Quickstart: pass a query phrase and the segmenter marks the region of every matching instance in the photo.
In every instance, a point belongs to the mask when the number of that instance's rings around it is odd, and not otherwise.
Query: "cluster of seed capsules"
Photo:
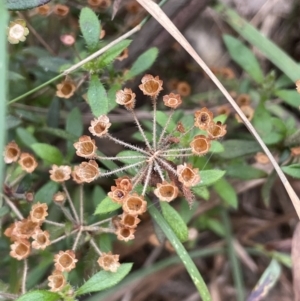
[[[92,121],[89,130],[96,137],[109,139],[135,153],[129,156],[106,157],[97,155],[97,147],[94,139],[88,136],[82,136],[74,145],[78,156],[90,159],[88,162],[84,162],[74,168],[73,176],[79,182],[90,182],[100,177],[107,176],[131,170],[134,176],[126,176],[116,179],[116,185],[111,187],[111,191],[108,194],[112,201],[122,205],[123,213],[122,217],[115,221],[117,235],[119,239],[128,240],[134,238],[134,232],[139,221],[138,216],[144,213],[148,207],[145,198],[145,193],[151,193],[151,188],[160,201],[170,202],[178,196],[183,194],[190,203],[194,200],[190,188],[200,183],[199,168],[193,168],[191,164],[187,163],[176,165],[174,160],[205,155],[211,147],[211,141],[223,137],[226,133],[226,126],[219,122],[214,122],[213,113],[206,108],[196,111],[194,117],[194,124],[187,130],[180,121],[176,126],[170,134],[169,125],[175,111],[182,103],[181,95],[173,93],[163,96],[163,102],[171,111],[164,127],[160,127],[156,122],[157,98],[163,87],[163,80],[148,74],[143,77],[139,86],[144,95],[150,96],[153,108],[152,141],[148,139],[134,110],[136,102],[136,95],[131,89],[125,88],[116,93],[116,102],[124,107],[131,113],[145,144],[145,147],[139,147],[113,137],[109,132],[111,124],[109,118],[105,115],[100,116]],[[133,160],[134,163],[125,165],[112,171],[101,172],[95,159],[100,160]],[[201,129],[201,134],[194,136],[188,147],[180,148],[181,139],[195,128]]]

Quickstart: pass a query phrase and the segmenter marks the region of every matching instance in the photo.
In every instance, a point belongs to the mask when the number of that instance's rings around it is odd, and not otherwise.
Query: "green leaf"
[[[256,141],[242,140],[237,140],[231,139],[233,140],[227,140],[223,142],[223,146],[225,150],[219,156],[226,159],[232,159],[238,157],[255,153],[261,150],[260,146],[259,145]]]
[[[107,67],[110,63],[114,61],[121,53],[121,52],[129,46],[132,41],[133,40],[124,40],[120,42],[112,47],[108,50],[102,55],[98,58],[95,64],[99,69]]]
[[[256,301],[263,300],[274,286],[279,278],[281,274],[281,267],[279,263],[274,259],[273,258],[271,262],[260,278],[257,284],[247,299],[247,301]]]
[[[52,57],[46,56],[48,57],[43,57],[38,59],[38,64],[41,68],[42,67],[45,72],[49,72],[50,71],[54,73],[59,73],[61,66],[68,64],[70,64],[70,61],[67,60],[59,57]]]
[[[108,110],[108,100],[106,92],[104,87],[100,81],[97,75],[92,75],[90,81],[88,90],[87,95],[88,102],[90,106],[92,112],[94,116],[98,117],[101,115],[103,115],[107,114]]]
[[[218,194],[223,201],[228,205],[236,209],[238,206],[238,202],[237,195],[234,189],[230,183],[226,180],[223,178],[216,182],[213,187],[214,187],[214,189]]]
[[[160,202],[161,207],[162,209],[162,213],[166,221],[181,242],[183,242],[187,241],[188,237],[188,229],[185,223],[182,218],[175,209],[166,202]]]
[[[161,111],[157,111],[156,114],[156,119],[158,124],[163,128],[164,128],[167,123],[168,117],[168,115]],[[171,119],[167,127],[166,133],[171,133],[176,127],[176,126],[175,122]]]
[[[158,49],[155,47],[149,49],[139,56],[132,66],[128,73],[126,75],[124,79],[127,80],[128,80],[144,72],[152,66],[156,59],[158,55]]]
[[[262,83],[264,78],[262,71],[258,62],[252,51],[242,43],[242,42],[235,38],[229,35],[223,35],[223,39],[226,46],[232,59],[244,70],[258,83]]]
[[[153,219],[159,226],[163,231],[166,236],[174,248],[176,252],[180,258],[192,280],[198,291],[203,301],[212,301],[211,297],[207,287],[198,269],[192,260],[190,256],[177,237],[172,230],[163,217],[154,205],[154,204],[149,201],[148,210]]]
[[[22,10],[31,9],[45,4],[51,1],[52,0],[6,0],[6,6],[8,10]]]
[[[63,156],[59,149],[56,147],[48,144],[42,143],[35,143],[31,145],[32,150],[36,153],[35,154],[48,163],[53,164],[61,165],[63,161]]]
[[[200,176],[201,182],[194,188],[196,189],[199,187],[208,186],[213,184],[224,176],[225,172],[226,171],[220,170],[203,170],[201,171],[200,172]]]
[[[58,183],[53,181],[49,181],[40,188],[35,195],[35,202],[40,202],[50,204],[51,200],[52,202],[52,197],[58,190],[59,185]]]
[[[87,282],[86,282],[75,292],[76,296],[87,294],[92,292],[96,292],[101,291],[116,285],[118,283],[129,273],[131,269],[133,264],[131,263],[126,263],[121,265],[115,273],[110,272],[106,271],[101,271],[92,276]]]
[[[37,143],[37,140],[35,138],[30,132],[23,128],[19,127],[16,130],[17,135],[24,145],[30,148],[32,144]]]
[[[80,137],[82,135],[83,131],[82,118],[80,110],[76,107],[68,114],[66,121],[66,131],[76,137]]]
[[[293,164],[288,166],[285,166],[281,167],[281,168],[285,174],[286,174],[295,178],[296,178],[300,179],[300,165],[298,162],[297,164]]]
[[[297,91],[293,90],[279,90],[274,93],[276,96],[280,98],[285,102],[291,106],[297,108],[297,110],[300,106],[300,95]]]
[[[235,163],[227,165],[226,168],[226,172],[227,176],[244,180],[249,180],[262,178],[267,177],[268,174],[263,170],[255,168],[242,162],[235,162]]]
[[[106,198],[107,194],[106,193],[103,189],[102,187],[98,186],[94,186],[93,193],[92,192],[92,197],[93,203],[95,207],[105,198]]]
[[[193,193],[201,198],[202,198],[207,201],[208,199],[209,201],[210,194],[208,188],[204,186],[205,187],[201,187],[195,186],[197,187],[192,187],[192,189]]]
[[[117,105],[116,100],[116,92],[121,89],[121,85],[117,83],[111,86],[107,93],[108,101],[108,112],[109,112],[114,109]]]
[[[271,192],[272,189],[276,179],[277,179],[277,173],[273,171],[268,177],[262,187],[261,192],[261,193],[263,200],[264,205],[268,208],[270,204]]]
[[[12,115],[7,115],[5,118],[5,129],[8,130],[16,127],[21,124],[21,120],[18,118]]]
[[[93,11],[92,9],[86,7],[81,10],[79,18],[79,25],[85,41],[87,45],[90,50],[95,50],[97,47],[99,43],[101,29],[100,22],[97,16]]]
[[[44,127],[40,129],[37,129],[38,132],[43,132],[47,133],[56,137],[62,138],[69,141],[74,142],[76,141],[78,137],[71,134],[64,130],[58,128]]]
[[[52,292],[44,290],[36,290],[27,293],[18,298],[16,301],[52,301],[61,300],[61,296],[59,294]]]
[[[220,153],[224,152],[224,146],[218,141],[212,141],[211,144],[211,146],[209,150],[210,153]]]
[[[107,197],[103,199],[97,207],[94,213],[95,214],[103,214],[110,213],[114,211],[115,211],[121,207],[121,205],[112,201],[110,198],[110,197],[107,196]]]
[[[279,47],[248,22],[239,16],[234,10],[230,9],[225,5],[218,2],[218,5],[215,6],[215,9],[226,22],[240,35],[250,43],[254,46],[258,48],[270,61],[282,71],[295,83],[300,77],[300,66],[289,56]]]

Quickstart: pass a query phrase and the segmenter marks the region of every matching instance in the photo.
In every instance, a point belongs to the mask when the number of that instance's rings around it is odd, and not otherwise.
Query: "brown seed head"
[[[115,181],[117,188],[119,188],[125,191],[130,192],[132,189],[132,184],[131,180],[128,176],[125,176],[115,179]]]
[[[168,95],[163,96],[163,101],[165,105],[165,106],[169,107],[173,109],[175,109],[182,104],[181,96],[178,94],[171,93]]]
[[[255,158],[256,162],[262,164],[266,164],[270,163],[270,161],[268,157],[268,156],[261,152],[258,152],[255,156]]]
[[[66,250],[68,251],[61,251],[57,254],[54,257],[55,267],[58,271],[65,272],[69,272],[73,269],[74,269],[78,260],[75,258],[75,254],[74,251],[70,250]]]
[[[11,250],[10,252],[10,256],[17,259],[18,260],[22,260],[28,257],[30,253],[30,243],[28,240],[24,239],[19,239],[16,241],[11,245],[10,246]]]
[[[226,129],[226,125],[224,125],[220,122],[219,121],[215,123],[213,122],[210,123],[207,129],[207,132],[210,139],[217,139],[222,137],[227,133]]]
[[[300,146],[295,147],[291,148],[291,154],[293,157],[297,157],[300,156]]]
[[[32,236],[33,240],[32,244],[32,248],[36,249],[40,249],[43,250],[48,246],[51,244],[50,239],[49,240],[50,235],[48,231],[43,231],[40,229],[38,229]]]
[[[106,135],[111,125],[110,121],[109,123],[109,119],[106,115],[102,115],[98,117],[91,121],[91,127],[90,125],[89,130],[93,136],[102,137]]]
[[[133,240],[135,238],[134,234],[136,230],[135,228],[130,228],[122,226],[121,226],[116,229],[115,234],[117,235],[117,239],[123,241],[128,242],[126,241]]]
[[[140,223],[140,219],[135,215],[129,214],[125,212],[123,212],[120,222],[123,227],[128,228],[136,228],[138,223]]]
[[[179,190],[178,189],[173,182],[169,183],[165,181],[162,182],[164,183],[159,183],[158,182],[157,187],[154,191],[154,194],[158,197],[160,201],[164,201],[169,202],[175,199],[178,195]]]
[[[163,81],[159,79],[159,77],[158,76],[154,77],[152,75],[148,74],[145,74],[141,80],[142,84],[138,86],[145,96],[146,95],[151,96],[151,98],[155,99],[159,94],[162,89],[163,91],[162,84],[163,86]]]
[[[84,182],[89,183],[95,180],[100,174],[99,168],[97,162],[93,160],[91,160],[87,162],[82,162],[79,166],[76,172],[80,179]]]
[[[243,106],[240,107],[240,108],[245,115],[250,122],[253,118],[254,114],[254,110],[251,106],[245,105]],[[235,117],[238,123],[243,123],[243,122],[239,115],[237,114],[235,114]]]
[[[237,98],[237,100],[236,101],[239,107],[245,106],[249,106],[251,101],[250,100],[250,96],[247,94],[240,94]]]
[[[56,92],[56,96],[67,99],[71,97],[74,93],[76,89],[76,87],[73,81],[67,79],[57,85],[56,86],[57,91]]]
[[[185,129],[182,123],[183,122],[178,122],[176,128],[177,131],[181,133],[185,133]]]
[[[136,98],[135,100],[136,94],[131,91],[133,90],[126,88],[123,89],[125,90],[120,90],[116,92],[116,102],[121,105],[123,105],[127,108],[126,109],[130,110],[134,109],[136,100]]]
[[[65,192],[62,192],[60,191],[54,194],[52,199],[55,203],[59,204],[63,204],[64,203],[66,199],[66,195]],[[72,175],[73,177],[73,173],[72,171]]]
[[[191,89],[190,85],[186,82],[185,81],[182,81],[178,82],[176,89],[179,94],[184,97],[186,97],[190,95],[191,93]]]
[[[89,5],[93,8],[98,8],[102,10],[106,10],[107,8],[111,6],[111,0],[88,0],[88,5]]]
[[[69,12],[69,7],[65,5],[57,4],[54,6],[53,13],[56,14],[58,16],[62,17],[66,16]]]
[[[124,211],[130,214],[136,215],[140,215],[147,211],[147,203],[144,199],[143,196],[138,195],[137,193],[133,193],[133,194],[127,196],[125,199],[122,207]]]
[[[124,201],[128,194],[128,192],[119,188],[115,186],[113,186],[112,185],[111,190],[108,194],[108,195],[111,199],[113,201],[121,205],[122,205]]]
[[[17,144],[13,141],[9,143],[5,146],[5,147],[3,155],[4,155],[4,162],[8,164],[12,163],[17,161],[19,157],[21,152],[20,149]]]
[[[194,125],[199,128],[205,130],[207,129],[210,122],[212,122],[213,118],[213,113],[205,107],[195,112],[195,121]]]
[[[12,223],[4,232],[4,235],[10,238],[11,242],[12,241],[18,240],[18,237],[14,236],[13,233],[15,233],[14,228],[15,230],[16,223]]]
[[[27,218],[20,221],[15,222],[15,226],[12,231],[11,235],[13,236],[11,237],[16,237],[22,239],[29,239],[40,227],[40,223],[34,222],[29,218]]]
[[[49,171],[50,175],[50,179],[56,182],[61,183],[70,179],[71,172],[71,168],[68,166],[67,165],[63,166],[52,165],[52,169]]]
[[[199,169],[197,168],[191,168],[193,167],[189,164],[184,163],[183,165],[178,165],[177,168],[178,180],[182,183],[187,187],[191,187],[196,185],[200,182]]]
[[[65,286],[66,284],[66,280],[62,272],[57,270],[54,270],[50,276],[48,277],[49,283],[48,281],[48,285],[51,289],[49,290],[53,292],[58,292],[62,290]]]
[[[36,8],[36,13],[43,16],[47,16],[51,13],[51,9],[50,5],[46,4],[41,6],[40,6]]]
[[[76,150],[76,154],[81,157],[92,159],[93,158],[97,155],[96,154],[97,147],[95,143],[95,140],[91,139],[91,137],[85,135],[80,137],[78,142],[76,142],[73,144]]]
[[[27,153],[21,153],[21,154],[20,158],[18,162],[22,169],[23,170],[27,172],[27,173],[31,173],[35,170],[38,165],[37,161],[35,159],[31,154]]]
[[[121,61],[122,61],[127,58],[128,58],[128,52],[129,54],[128,48],[125,48],[121,53],[116,59],[116,60]]]
[[[209,151],[210,147],[210,142],[208,138],[206,136],[202,135],[196,135],[190,144],[192,151],[195,155],[204,155]]]
[[[97,261],[100,267],[107,271],[114,272],[116,272],[120,265],[119,260],[119,255],[112,255],[111,251],[107,253],[102,253],[102,254]]]
[[[78,174],[78,172],[80,168],[79,166],[74,166],[74,168],[71,174],[72,176],[73,181],[74,181],[78,184],[82,184],[84,182],[80,177]]]
[[[42,223],[45,219],[47,215],[48,217],[47,209],[48,211],[48,207],[46,203],[42,203],[42,204],[38,202],[32,206],[32,208],[30,212],[30,218],[32,222],[37,223]]]

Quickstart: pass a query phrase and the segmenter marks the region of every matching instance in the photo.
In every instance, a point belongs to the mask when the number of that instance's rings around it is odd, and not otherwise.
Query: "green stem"
[[[1,76],[0,85],[0,100],[1,98],[0,105],[0,128],[2,132],[2,135],[0,135],[0,154],[4,153],[3,152],[5,140],[5,124],[6,106],[4,101],[7,97],[7,57],[6,44],[7,46],[6,39],[6,31],[8,19],[8,13],[5,6],[4,1],[0,1],[0,72]],[[2,183],[3,175],[3,158],[0,161],[0,183]]]
[[[230,221],[227,210],[224,207],[221,212],[221,216],[225,231],[225,241],[226,239],[228,257],[229,257],[232,269],[234,282],[235,284],[237,296],[236,300],[239,301],[245,301],[244,290],[243,277],[241,268],[240,263],[237,257],[233,244],[233,240]]]
[[[176,251],[182,262],[185,265],[186,269],[195,285],[203,301],[212,301],[211,297],[207,287],[198,269],[185,249],[177,237],[171,229],[163,217],[150,200],[149,202],[148,211],[157,224],[159,225],[170,242]]]
[[[65,76],[64,74],[60,74],[46,82],[31,90],[13,99],[8,102],[7,101],[7,105],[9,105],[22,99],[45,87],[49,85],[51,83]]]

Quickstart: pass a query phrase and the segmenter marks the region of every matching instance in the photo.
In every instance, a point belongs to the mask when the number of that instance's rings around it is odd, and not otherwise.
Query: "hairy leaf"
[[[52,0],[5,0],[6,2],[6,6],[8,10],[24,10],[31,9],[36,7],[41,6],[51,1]]]
[[[31,145],[32,150],[36,153],[35,154],[41,158],[46,162],[53,164],[61,165],[63,161],[63,156],[59,149],[56,147],[48,144],[42,143],[35,143]]]
[[[110,213],[120,208],[121,206],[121,205],[112,201],[110,197],[107,196],[107,197],[103,199],[97,207],[94,213],[95,214],[103,214]]]
[[[16,301],[52,301],[61,300],[61,296],[59,294],[52,292],[51,292],[44,290],[36,290],[27,293],[18,298]]]

